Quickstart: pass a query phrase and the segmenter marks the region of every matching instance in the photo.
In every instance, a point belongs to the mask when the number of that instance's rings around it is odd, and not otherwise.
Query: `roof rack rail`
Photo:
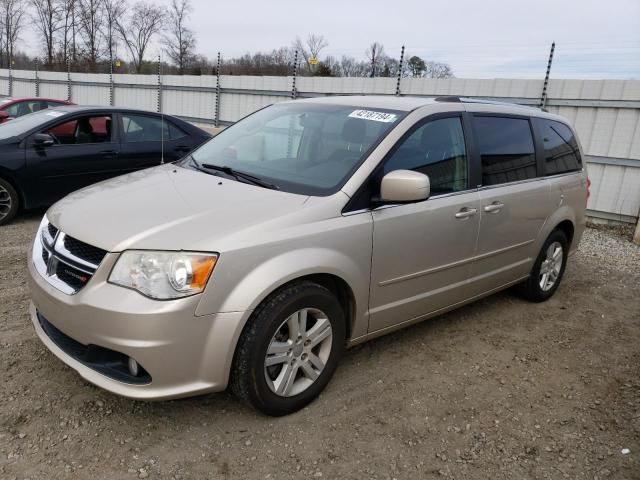
[[[470,97],[450,96],[440,96],[433,99],[437,102],[465,103],[489,104],[492,105],[517,106],[518,107],[546,111],[545,109],[536,106],[513,103],[502,101],[491,100],[487,99]]]
[[[451,102],[460,103],[461,101],[461,97],[457,96],[439,96],[435,98],[434,97],[434,101],[439,102]]]

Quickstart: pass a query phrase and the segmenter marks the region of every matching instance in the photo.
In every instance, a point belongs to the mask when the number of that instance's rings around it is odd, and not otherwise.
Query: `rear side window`
[[[174,140],[187,136],[186,133],[172,123],[166,120],[165,121],[165,122],[168,126],[170,140]]]
[[[123,137],[125,142],[132,143],[154,141],[158,142],[163,141],[173,140],[187,136],[184,132],[171,123],[158,117],[154,117],[142,115],[135,115],[123,114],[122,118],[123,126]]]
[[[42,107],[45,108],[55,108],[60,106],[64,106],[66,104],[62,103],[53,101],[47,101],[42,103],[46,104]]]
[[[529,121],[527,119],[487,116],[475,116],[474,123],[478,147],[481,158],[482,172],[482,186],[488,186],[536,178],[537,172],[534,143]]]
[[[460,117],[453,117],[430,121],[419,127],[403,141],[384,165],[384,174],[394,170],[404,169],[420,172],[429,176],[432,195],[443,194],[466,190],[467,186],[467,163],[463,130]]]
[[[542,130],[542,135],[544,147],[544,169],[545,175],[552,175],[580,170],[582,169],[582,164],[578,147],[577,142],[573,133],[569,127],[559,122],[548,120],[539,120]]]

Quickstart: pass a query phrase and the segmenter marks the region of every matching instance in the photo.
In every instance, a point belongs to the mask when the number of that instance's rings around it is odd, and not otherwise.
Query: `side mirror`
[[[44,133],[39,133],[34,135],[33,140],[35,146],[38,147],[48,147],[52,146],[56,143],[55,142],[52,136],[48,134]]]
[[[8,112],[4,111],[0,111],[0,124],[4,123],[10,119],[10,116]]]
[[[380,191],[381,195],[381,200],[385,202],[395,202],[400,203],[426,200],[430,195],[430,181],[427,175],[417,172],[409,170],[395,170],[386,174],[382,179]]]

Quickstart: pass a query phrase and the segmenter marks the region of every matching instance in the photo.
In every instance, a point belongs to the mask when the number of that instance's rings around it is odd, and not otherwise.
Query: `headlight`
[[[204,289],[218,258],[217,254],[194,253],[188,252],[173,252],[130,250],[122,253],[118,259],[109,277],[109,282],[118,285],[134,289],[149,297],[157,299],[171,299],[183,297],[199,293]]]

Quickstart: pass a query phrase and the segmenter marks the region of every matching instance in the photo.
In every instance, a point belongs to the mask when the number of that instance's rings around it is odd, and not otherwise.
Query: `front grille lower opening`
[[[136,376],[132,375],[129,371],[128,363],[129,357],[123,353],[93,344],[85,345],[68,336],[57,328],[37,311],[37,317],[40,324],[46,335],[62,350],[68,355],[86,366],[108,377],[121,382],[131,384],[143,385],[151,383],[152,379],[149,373],[138,362],[138,372]]]

